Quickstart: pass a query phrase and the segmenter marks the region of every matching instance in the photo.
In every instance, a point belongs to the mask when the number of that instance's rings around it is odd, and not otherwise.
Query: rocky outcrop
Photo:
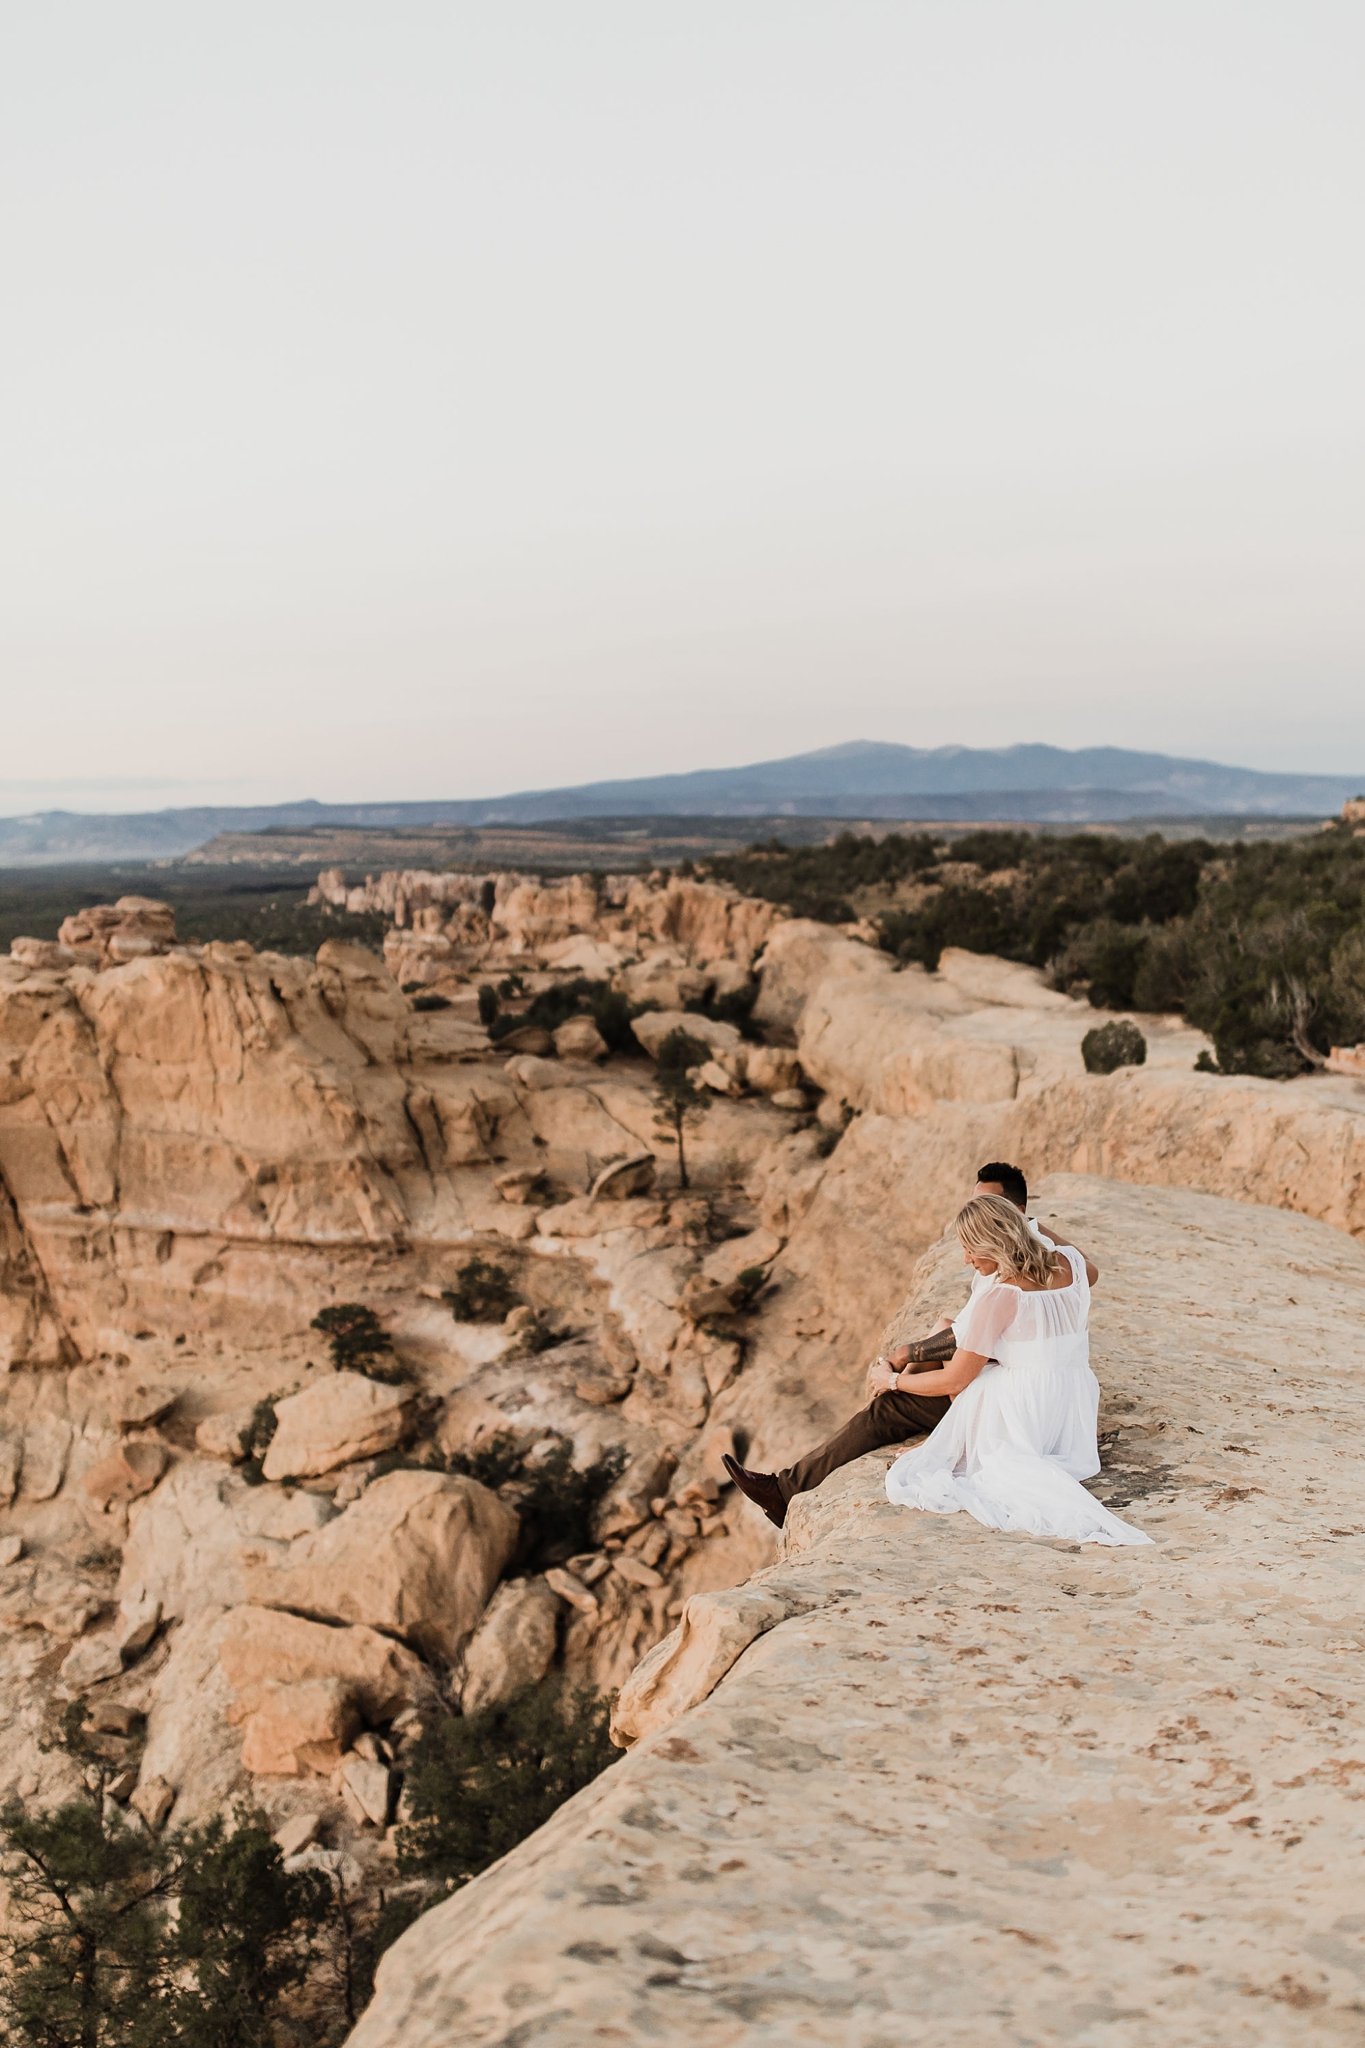
[[[309,901],[353,914],[378,913],[391,919],[398,932],[410,931],[454,950],[479,951],[500,942],[522,956],[560,948],[552,963],[561,969],[601,975],[621,967],[630,955],[675,948],[677,968],[721,961],[749,969],[781,914],[774,905],[742,896],[730,888],[662,872],[644,876],[569,876],[553,881],[533,880],[511,873],[484,876],[409,870],[389,871],[360,885],[348,885],[340,868],[321,871]],[[420,958],[420,949],[399,948],[404,960]]]
[[[986,2040],[1105,2041],[1119,2048],[1232,2039],[1260,2048],[1349,2038],[1359,2000],[1358,1958],[1343,1911],[1354,1863],[1360,1522],[1353,1445],[1364,1420],[1365,1384],[1355,1363],[1365,1294],[1365,1252],[1322,1224],[1195,1195],[1061,1179],[1042,1192],[1101,1263],[1094,1351],[1103,1389],[1107,1473],[1096,1489],[1157,1538],[1150,1551],[1077,1550],[891,1509],[881,1489],[884,1458],[868,1459],[795,1506],[781,1559],[741,1591],[691,1603],[682,1628],[628,1687],[617,1717],[637,1746],[526,1844],[422,1920],[382,1961],[377,1999],[352,2037],[354,2048],[416,2048],[543,2039],[567,2048],[611,2038],[708,2044],[926,2040],[966,2048]],[[955,1259],[936,1253],[890,1335],[961,1291]]]
[[[937,1162],[951,1149],[951,1184],[960,1187],[968,1154],[1020,1157],[1033,1172],[1082,1171],[1138,1182],[1184,1187],[1297,1210],[1365,1235],[1365,1097],[1355,1081],[1319,1075],[1290,1084],[1193,1072],[1206,1040],[1176,1017],[1143,1017],[1148,1062],[1108,1076],[1088,1075],[1080,1058],[1080,1040],[1105,1014],[1055,993],[1034,970],[970,954],[946,951],[938,974],[903,968],[821,926],[792,923],[772,934],[760,1008],[778,1010],[792,1029],[803,1066],[814,1081],[855,1110],[901,1126],[897,1162],[914,1157],[934,1215],[944,1214]],[[915,1233],[922,1244],[935,1226],[926,1215]]]

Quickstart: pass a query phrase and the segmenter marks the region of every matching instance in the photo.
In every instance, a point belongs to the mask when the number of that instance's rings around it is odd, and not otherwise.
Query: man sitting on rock
[[[894,1349],[874,1362],[866,1376],[870,1402],[823,1444],[782,1471],[773,1474],[746,1469],[730,1456],[723,1458],[725,1469],[738,1488],[779,1528],[783,1526],[790,1501],[796,1495],[818,1487],[831,1473],[871,1450],[930,1433],[950,1407],[948,1396],[919,1396],[901,1383],[918,1369],[931,1369],[950,1361],[957,1347],[953,1323],[944,1317],[929,1335]],[[1002,1196],[1023,1213],[1032,1231],[1055,1242],[1027,1213],[1028,1187],[1022,1170],[1006,1162],[992,1160],[979,1169],[971,1197]],[[994,1277],[974,1273],[971,1295],[995,1284]]]

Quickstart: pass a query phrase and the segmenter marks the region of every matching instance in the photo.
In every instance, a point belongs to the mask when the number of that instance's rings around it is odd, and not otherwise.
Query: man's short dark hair
[[[977,1183],[994,1183],[1000,1186],[1003,1197],[1022,1210],[1027,1207],[1028,1191],[1025,1175],[1017,1166],[1001,1161],[991,1161],[978,1168]]]

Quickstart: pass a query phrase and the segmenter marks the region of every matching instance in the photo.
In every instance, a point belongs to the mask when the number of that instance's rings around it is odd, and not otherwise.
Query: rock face
[[[1325,1227],[1292,1216],[1187,1194],[1059,1179],[1044,1192],[1102,1266],[1094,1345],[1110,1442],[1099,1492],[1157,1538],[1151,1551],[1077,1550],[893,1509],[881,1489],[884,1455],[863,1461],[794,1507],[780,1561],[738,1592],[691,1604],[682,1630],[627,1689],[620,1713],[638,1746],[529,1841],[419,1923],[388,1954],[353,2048],[417,2048],[541,2039],[569,2048],[610,2039],[732,2044],[1048,2041],[1150,2043],[1346,2041],[1358,2022],[1358,1955],[1341,1917],[1355,1863],[1354,1776],[1362,1636],[1355,1590],[1362,1561],[1354,1446],[1365,1423],[1365,1382],[1356,1366],[1365,1252]],[[921,1322],[962,1284],[950,1253],[935,1254],[888,1336]]]

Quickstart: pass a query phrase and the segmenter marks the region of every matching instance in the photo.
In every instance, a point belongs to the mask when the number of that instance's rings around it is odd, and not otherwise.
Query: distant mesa
[[[266,806],[210,806],[121,815],[49,811],[0,820],[0,866],[179,858],[223,832],[296,832],[322,826],[397,830],[430,827],[520,825],[602,818],[812,818],[939,822],[1005,821],[1074,825],[1229,816],[1323,818],[1360,799],[1363,776],[1279,774],[1120,748],[1063,749],[1042,744],[983,749],[955,746],[930,749],[859,740],[824,750],[743,766],[513,793],[496,799],[344,804],[308,801]]]

